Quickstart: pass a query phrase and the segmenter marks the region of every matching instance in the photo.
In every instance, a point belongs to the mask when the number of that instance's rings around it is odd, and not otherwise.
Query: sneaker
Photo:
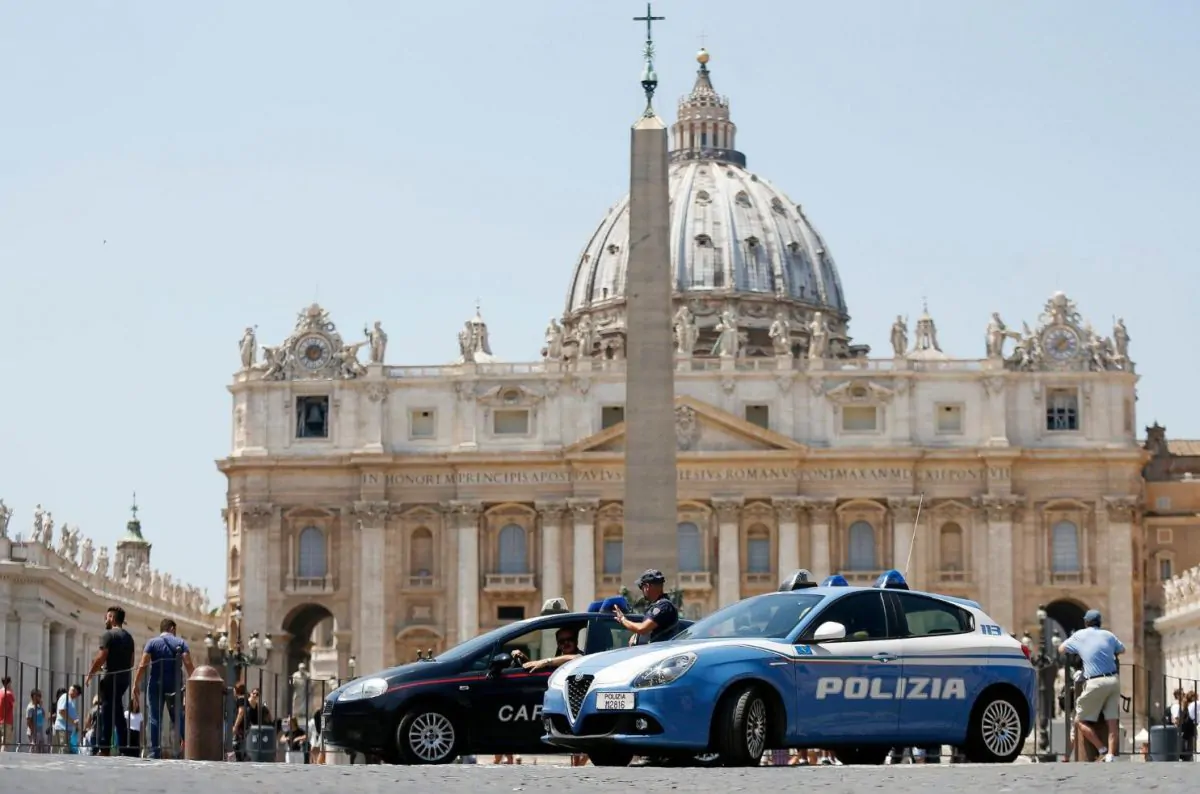
[[[1107,753],[1103,758],[1101,762],[1110,763],[1115,761],[1115,757],[1112,753]]]

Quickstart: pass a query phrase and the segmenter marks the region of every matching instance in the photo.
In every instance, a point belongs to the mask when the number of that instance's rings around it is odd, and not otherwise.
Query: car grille
[[[323,703],[322,715],[326,717],[332,713],[334,704],[332,700],[326,700],[324,704]]]
[[[568,710],[573,721],[577,718],[595,676],[578,674],[568,677],[566,685]]]

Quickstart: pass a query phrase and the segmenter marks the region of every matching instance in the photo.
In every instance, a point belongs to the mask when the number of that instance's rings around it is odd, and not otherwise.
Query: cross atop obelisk
[[[645,64],[641,81],[647,100],[646,116],[653,116],[652,99],[658,84],[658,80],[654,65],[653,21],[665,21],[666,17],[654,16],[652,10],[652,3],[647,2],[647,14],[643,17],[637,17],[633,20],[639,22],[645,21],[647,30],[644,51]]]

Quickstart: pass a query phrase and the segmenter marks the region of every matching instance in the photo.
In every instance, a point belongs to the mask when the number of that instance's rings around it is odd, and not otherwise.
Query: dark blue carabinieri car
[[[615,621],[609,600],[592,604],[589,612],[547,614],[509,624],[461,644],[437,656],[357,678],[330,693],[324,701],[322,735],[327,747],[379,757],[392,764],[444,764],[466,754],[551,753],[568,751],[547,747],[542,741],[542,706],[552,668],[530,672],[520,662],[548,658],[562,654],[555,637],[561,631],[574,634],[585,656],[629,646],[631,634]],[[680,621],[680,631],[691,623]]]

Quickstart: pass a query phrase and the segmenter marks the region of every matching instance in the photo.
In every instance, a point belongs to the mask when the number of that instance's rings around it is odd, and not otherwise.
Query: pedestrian
[[[185,734],[182,707],[182,684],[186,679],[181,673],[180,666],[188,678],[195,671],[187,642],[177,636],[177,624],[172,618],[164,618],[160,623],[160,634],[146,643],[134,680],[131,702],[136,704],[139,700],[143,675],[149,669],[147,688],[146,721],[149,733],[149,758],[161,759],[161,719],[164,706],[178,735],[178,742],[182,742]],[[172,755],[178,751],[180,745],[172,744]]]
[[[69,688],[61,689],[56,693],[55,716],[53,727],[53,740],[52,745],[55,752],[60,754],[73,752],[72,743],[72,738],[76,736],[79,725],[77,701],[80,695],[80,690],[78,686],[72,684]]]
[[[1119,677],[1118,656],[1126,650],[1123,644],[1113,633],[1101,628],[1102,616],[1098,610],[1089,610],[1084,617],[1085,628],[1074,633],[1059,646],[1059,653],[1078,655],[1083,664],[1083,690],[1076,702],[1076,725],[1080,735],[1102,753],[1101,762],[1113,762],[1118,752],[1119,733],[1118,724],[1121,690]],[[1107,747],[1100,739],[1093,726],[1102,716],[1106,719],[1108,733]]]
[[[1197,729],[1197,705],[1195,692],[1186,692],[1181,688],[1175,691],[1174,700],[1169,709],[1169,715],[1171,723],[1178,728],[1181,740],[1181,761],[1191,761],[1195,748]]]
[[[89,686],[91,679],[104,668],[99,680],[100,714],[97,734],[98,754],[102,756],[111,756],[115,737],[119,755],[138,756],[137,751],[129,745],[127,724],[125,718],[124,698],[131,685],[135,646],[133,638],[124,627],[126,615],[124,609],[118,606],[111,606],[106,610],[105,621],[106,630],[100,640],[100,648],[85,679],[85,689]]]
[[[129,735],[129,742],[132,748],[142,748],[142,728],[144,719],[144,715],[141,709],[139,701],[135,698],[131,698],[130,706],[126,713]]]
[[[618,623],[638,637],[649,635],[649,641],[654,642],[667,639],[674,634],[679,622],[678,610],[672,601],[666,596],[664,591],[665,577],[661,571],[652,569],[644,572],[638,581],[637,586],[648,604],[643,621],[634,622],[623,614],[619,607],[613,607]]]
[[[27,737],[31,753],[46,753],[48,744],[48,732],[49,728],[46,722],[45,710],[40,689],[34,688],[30,694],[30,700],[26,710],[26,723]]]
[[[12,689],[11,677],[5,675],[0,681],[0,751],[7,751],[10,745],[18,744],[14,727],[15,723],[15,694]]]

